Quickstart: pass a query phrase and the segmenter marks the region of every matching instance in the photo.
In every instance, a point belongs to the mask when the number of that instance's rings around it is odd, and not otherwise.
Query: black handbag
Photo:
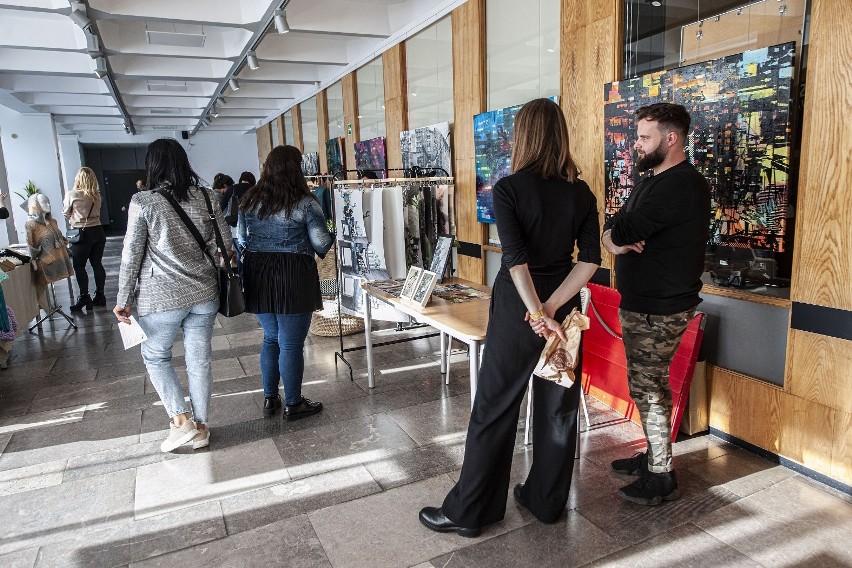
[[[219,289],[219,313],[227,317],[232,317],[245,313],[245,301],[241,283],[238,276],[232,270],[229,259],[225,261],[225,267],[217,266],[216,262],[208,253],[206,243],[197,228],[179,204],[170,193],[162,189],[153,190],[167,199],[196,241],[204,254],[218,271]],[[226,250],[210,198],[204,188],[199,188],[206,202],[209,218],[212,222],[218,251],[224,256]]]
[[[84,227],[72,227],[67,231],[66,236],[66,241],[70,244],[75,244],[81,240]],[[92,212],[94,205],[94,200],[86,217],[86,224],[87,224]]]

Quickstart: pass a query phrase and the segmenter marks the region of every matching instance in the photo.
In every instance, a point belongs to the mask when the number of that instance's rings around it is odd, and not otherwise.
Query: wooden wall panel
[[[328,117],[327,94],[327,90],[322,90],[316,94],[317,121],[318,143],[318,162],[320,172],[324,172],[327,168],[327,154],[326,143],[328,139],[329,123]]]
[[[301,116],[300,105],[296,104],[291,109],[291,114],[293,129],[292,142],[290,143],[301,151],[304,151],[303,139],[301,121]]]
[[[345,137],[344,164],[344,169],[354,169],[354,143],[360,140],[360,129],[358,117],[358,101],[356,72],[354,71],[344,76],[342,80],[343,96]],[[353,173],[346,176],[350,179],[354,179],[355,174]]]
[[[287,145],[287,136],[285,131],[285,127],[284,114],[278,116],[275,120],[277,125],[277,140],[273,141],[275,145]]]
[[[832,459],[830,475],[833,479],[845,480],[848,485],[852,479],[852,437],[849,432],[852,432],[852,414],[835,410],[833,423],[834,431],[832,438]]]
[[[787,376],[785,382],[785,389],[795,396],[827,406],[836,410],[849,411],[852,407],[852,342],[845,340],[797,330],[790,330],[789,341]]]
[[[457,234],[459,240],[480,245],[487,243],[486,226],[476,221],[476,188],[474,154],[473,116],[486,110],[486,56],[485,33],[485,0],[469,0],[452,12],[453,50],[454,120],[453,146],[455,178]],[[475,282],[486,283],[484,251],[481,258],[459,255],[459,277]]]
[[[384,83],[387,168],[402,168],[400,137],[401,132],[408,130],[408,102],[407,83],[406,50],[404,43],[400,43],[384,53],[382,57]]]
[[[852,178],[852,121],[837,119],[852,114],[852,98],[849,94],[852,81],[852,4],[847,0],[813,0],[811,10],[810,46],[808,56],[807,94],[805,101],[791,297],[795,301],[852,310],[852,259]]]
[[[273,147],[271,127],[269,123],[268,123],[261,126],[256,129],[257,147],[259,168],[262,172],[264,161]]]

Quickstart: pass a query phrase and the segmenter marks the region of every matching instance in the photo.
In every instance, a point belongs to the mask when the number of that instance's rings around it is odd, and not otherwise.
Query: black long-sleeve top
[[[585,182],[578,179],[573,183],[561,178],[544,179],[539,175],[527,172],[520,172],[501,179],[493,187],[494,210],[503,253],[501,271],[505,271],[514,266],[526,263],[532,276],[564,276],[571,270],[575,242],[579,250],[577,261],[600,264],[600,228],[595,197]]]
[[[710,193],[706,179],[687,160],[654,176],[645,178],[636,185],[627,201],[617,213],[604,224],[604,231],[611,230],[611,239],[617,247],[645,240],[643,253],[629,252],[616,256],[615,264],[617,288],[622,297],[621,308],[630,311],[655,315],[669,315],[687,310],[699,304],[705,247],[708,241],[711,212]]]

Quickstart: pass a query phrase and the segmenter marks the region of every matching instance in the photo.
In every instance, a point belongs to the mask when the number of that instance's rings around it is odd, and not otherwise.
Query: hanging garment
[[[420,210],[421,193],[419,187],[412,186],[404,188],[403,199],[404,226],[406,250],[406,270],[412,266],[423,267],[423,259],[421,251]]]

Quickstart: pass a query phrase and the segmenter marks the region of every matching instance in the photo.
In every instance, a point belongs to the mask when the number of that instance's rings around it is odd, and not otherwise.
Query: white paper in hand
[[[119,323],[119,329],[125,350],[140,344],[146,340],[147,340],[147,336],[142,328],[132,315],[129,317],[131,324]]]

